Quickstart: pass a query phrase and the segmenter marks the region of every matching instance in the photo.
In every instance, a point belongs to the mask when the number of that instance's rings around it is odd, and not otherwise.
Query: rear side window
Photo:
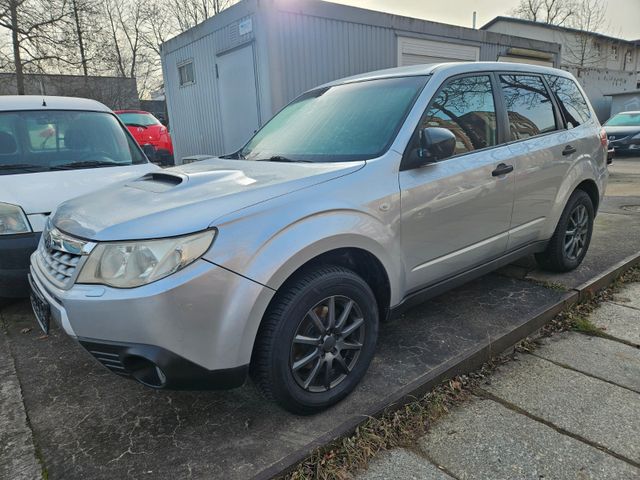
[[[429,105],[421,124],[421,128],[434,127],[448,128],[456,137],[456,155],[497,145],[496,118],[496,112],[490,77],[485,75],[479,76],[468,76],[449,81],[439,92]]]
[[[592,115],[586,101],[575,82],[571,79],[555,76],[547,76],[547,80],[552,91],[556,95],[560,109],[567,124],[568,128],[574,128],[588,121]]]
[[[504,94],[506,108],[508,113],[511,140],[520,140],[553,131],[557,129],[553,105],[550,95],[540,77],[531,75],[510,75],[500,75],[502,89]]]

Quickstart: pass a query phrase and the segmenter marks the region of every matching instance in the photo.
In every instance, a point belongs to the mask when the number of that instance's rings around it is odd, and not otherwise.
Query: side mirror
[[[410,164],[410,168],[416,168],[451,157],[455,153],[456,141],[456,137],[451,131],[445,128],[437,127],[430,127],[419,130],[419,146],[412,152]]]

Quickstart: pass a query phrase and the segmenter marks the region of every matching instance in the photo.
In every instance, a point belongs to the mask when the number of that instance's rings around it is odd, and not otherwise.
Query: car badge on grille
[[[609,140],[615,140],[615,136],[611,135],[613,136],[609,136]]]
[[[76,255],[83,255],[83,247],[85,246],[86,242],[70,238],[55,228],[54,228],[48,232],[44,239],[44,244],[47,250],[57,250]]]

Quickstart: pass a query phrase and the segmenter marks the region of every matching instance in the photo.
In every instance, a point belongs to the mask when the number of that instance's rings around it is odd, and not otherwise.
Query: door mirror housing
[[[419,136],[418,147],[412,151],[409,163],[408,168],[416,168],[451,157],[455,153],[456,141],[456,137],[449,129],[438,127],[430,127],[422,129],[418,132]]]

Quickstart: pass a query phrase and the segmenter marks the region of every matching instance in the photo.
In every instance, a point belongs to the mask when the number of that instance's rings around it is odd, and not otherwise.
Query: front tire
[[[297,275],[285,284],[270,306],[257,335],[252,364],[251,374],[258,387],[267,398],[275,401],[286,410],[298,414],[311,414],[326,408],[340,401],[352,391],[364,376],[374,354],[378,331],[379,314],[375,296],[366,282],[351,270],[336,266],[321,266]]]
[[[536,255],[537,262],[543,269],[555,272],[566,272],[577,268],[583,260],[589,247],[593,229],[594,215],[594,208],[590,196],[583,190],[575,190],[571,196],[564,209],[554,233],[545,251]]]

